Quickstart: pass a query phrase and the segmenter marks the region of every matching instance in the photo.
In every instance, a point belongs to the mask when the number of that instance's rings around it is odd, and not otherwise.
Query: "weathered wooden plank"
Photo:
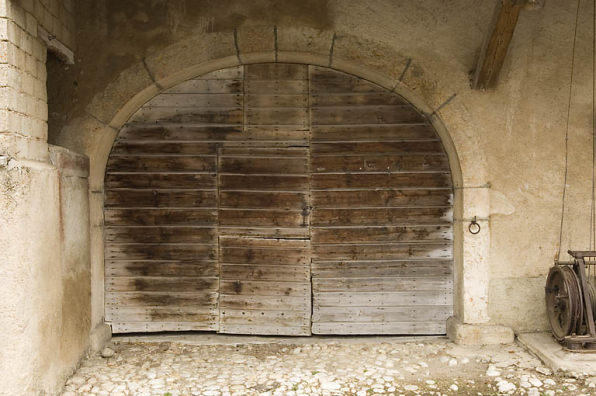
[[[210,306],[217,303],[218,299],[218,293],[214,291],[209,291],[205,290],[203,291],[190,293],[170,292],[140,292],[136,291],[120,292],[106,292],[105,297],[106,306],[116,306],[121,307],[125,306],[136,307],[187,306],[197,307],[198,306]]]
[[[261,64],[254,64],[246,65],[245,68],[244,77],[246,81],[251,80],[306,80],[308,77],[308,66],[306,65],[282,63],[265,63]]]
[[[106,321],[133,323],[140,322],[150,322],[154,323],[165,322],[189,322],[214,323],[218,320],[219,312],[202,313],[174,310],[167,306],[166,309],[155,308],[147,312],[123,312],[106,310]]]
[[[294,193],[272,192],[246,192],[220,192],[219,199],[219,204],[220,208],[243,208],[266,209],[301,210],[308,205],[308,193]]]
[[[219,225],[218,230],[220,236],[236,236],[259,237],[286,238],[308,238],[310,234],[310,230],[308,227],[302,228],[286,228],[264,227],[228,227]]]
[[[350,307],[377,307],[400,306],[423,305],[448,305],[453,303],[453,296],[451,291],[425,291],[423,292],[390,292],[370,293],[339,292],[317,293],[313,294],[313,306],[334,307],[342,307],[346,306]]]
[[[308,82],[305,80],[269,80],[265,81],[259,80],[250,80],[244,82],[246,93],[253,94],[267,94],[271,95],[278,94],[306,94],[308,91]]]
[[[453,240],[453,229],[451,225],[444,225],[442,226],[423,226],[401,227],[380,226],[376,227],[348,228],[315,228],[311,229],[312,241],[315,244],[334,243],[357,243],[384,242],[388,243],[395,242],[448,242]]]
[[[422,243],[416,244],[400,243],[386,244],[368,245],[345,244],[323,245],[317,245],[313,246],[312,258],[316,260],[385,260],[408,259],[426,259],[430,258],[443,259],[451,259],[453,255],[452,243]]]
[[[247,94],[244,98],[246,108],[257,108],[264,107],[269,108],[284,107],[303,108],[307,108],[309,102],[307,95],[297,94],[267,95],[253,95]]]
[[[310,265],[310,253],[308,249],[275,248],[247,247],[220,247],[220,262],[223,264],[246,264],[279,265],[302,266]]]
[[[116,141],[112,149],[110,156],[127,155],[159,155],[163,156],[169,154],[178,156],[185,155],[215,155],[218,147],[218,143],[206,142],[146,142],[138,142]]]
[[[313,321],[320,322],[371,323],[402,322],[408,322],[445,321],[454,314],[452,305],[431,305],[429,306],[414,306],[392,307],[342,307],[340,310],[335,307],[314,307],[313,312]]]
[[[310,296],[311,288],[310,282],[284,282],[262,281],[220,280],[220,294],[235,295],[241,295],[245,296],[250,295],[273,296],[296,296],[303,297]]]
[[[214,189],[216,186],[216,176],[213,174],[140,174],[130,173],[128,174],[107,174],[105,179],[106,189],[113,189],[119,188],[130,189],[145,189],[149,188],[162,189]]]
[[[307,238],[294,239],[282,238],[269,238],[263,237],[251,238],[236,236],[234,237],[225,237],[220,239],[220,246],[224,248],[227,247],[239,247],[262,248],[269,248],[286,250],[289,249],[303,249],[310,250],[310,240]]]
[[[199,306],[168,306],[164,307],[158,306],[150,307],[152,306],[108,306],[106,312],[106,320],[112,320],[113,315],[127,315],[152,316],[158,317],[164,315],[176,314],[181,315],[193,315],[212,316],[214,315],[219,316],[219,311],[214,303],[203,307]],[[210,320],[216,319],[218,318],[210,318]]]
[[[220,308],[225,309],[252,310],[261,310],[270,311],[275,310],[297,312],[301,312],[310,314],[311,301],[310,296],[301,297],[291,296],[254,296],[232,295],[221,295],[219,300]]]
[[[187,261],[192,260],[217,260],[217,250],[215,245],[188,245],[174,244],[170,245],[158,244],[153,245],[149,244],[119,244],[107,243],[105,255],[107,260],[183,260]]]
[[[286,158],[272,157],[267,158],[263,157],[252,158],[247,156],[239,158],[229,157],[221,157],[219,171],[222,173],[249,174],[304,174],[308,172],[309,166],[308,158],[302,157],[290,157]]]
[[[435,322],[405,322],[363,323],[313,323],[312,328],[313,334],[326,334],[349,335],[381,334],[410,335],[442,335],[446,333],[446,321],[437,321]]]
[[[221,311],[221,323],[225,325],[250,325],[254,324],[259,325],[265,323],[269,326],[292,327],[305,327],[310,325],[310,315],[308,315],[304,312],[284,311],[274,311],[234,310],[225,309]]]
[[[311,149],[311,154],[313,157],[322,156],[332,156],[353,155],[360,156],[380,154],[389,154],[393,155],[404,154],[417,154],[421,155],[444,154],[444,149],[440,141],[407,141],[403,142],[349,142],[327,143],[313,143]]]
[[[168,225],[207,226],[216,224],[218,212],[212,208],[210,209],[150,209],[145,208],[137,209],[115,209],[111,208],[105,210],[105,225],[109,226],[116,225],[122,226],[126,225],[147,226]]]
[[[218,281],[217,277],[209,278],[179,277],[144,277],[106,277],[105,281],[106,285],[106,291],[111,292],[126,292],[130,291],[149,292],[194,292],[217,291],[218,285]]]
[[[163,93],[158,95],[145,104],[143,108],[148,110],[151,108],[159,107],[182,108],[187,108],[192,107],[196,108],[223,107],[241,107],[243,104],[243,95],[239,94],[197,94]]]
[[[181,331],[216,331],[219,327],[218,321],[212,322],[177,322],[173,323],[167,322],[112,322],[111,325],[113,333],[127,333],[150,332]]]
[[[374,92],[376,93],[344,94],[325,94],[327,93],[313,94],[310,97],[310,105],[314,107],[337,106],[363,106],[386,105],[410,105],[405,99],[398,95],[390,92]]]
[[[312,191],[312,206],[316,208],[347,208],[367,206],[376,207],[431,206],[447,206],[452,204],[453,194],[450,189],[406,190],[399,190],[381,190],[377,191],[373,190],[337,191]]]
[[[308,175],[270,175],[272,176],[260,175],[256,176],[252,175],[219,175],[220,187],[221,191],[240,190],[265,191],[287,191],[297,192],[308,191],[310,184]]]
[[[340,125],[318,126],[312,126],[312,142],[337,141],[385,141],[438,140],[439,138],[431,124],[420,123],[422,124],[387,124],[365,125]]]
[[[393,208],[371,209],[317,209],[312,211],[311,218],[311,224],[316,227],[324,226],[326,227],[349,226],[376,226],[381,225],[385,226],[396,225],[444,225],[449,224],[452,220],[452,207],[444,207],[442,208]]]
[[[358,156],[354,155],[346,156],[333,156],[311,157],[311,168],[313,173],[337,172],[405,172],[428,171],[436,171],[449,172],[449,165],[447,155],[366,155]]]
[[[105,242],[130,243],[184,243],[217,244],[217,230],[213,227],[205,227],[106,227],[104,231]]]
[[[318,107],[311,107],[310,112],[312,125],[347,125],[370,124],[398,124],[423,123],[427,121],[425,116],[420,113],[411,106],[391,105],[387,106],[374,106]]]
[[[312,174],[311,178],[313,190],[369,189],[378,189],[382,188],[394,190],[395,189],[403,189],[418,188],[422,189],[439,188],[452,188],[451,174],[447,173],[407,173],[381,173],[359,174]]]
[[[226,157],[245,157],[254,159],[260,157],[269,157],[292,158],[296,157],[301,158],[307,158],[309,154],[308,146],[298,147],[292,147],[285,143],[280,141],[280,146],[263,147],[260,143],[256,143],[257,145],[252,146],[245,142],[242,146],[225,146],[220,149],[220,155],[222,159]]]
[[[163,107],[141,108],[129,121],[129,123],[136,124],[178,124],[182,125],[187,124],[211,124],[240,125],[243,121],[243,108],[238,106],[227,108],[216,108],[212,107],[198,108],[191,107],[175,108]]]
[[[266,325],[248,324],[244,325],[232,324],[222,324],[220,326],[220,333],[233,334],[244,334],[267,335],[301,336],[307,336],[311,335],[311,331],[310,326],[292,327],[282,327],[278,325],[274,325],[270,326]]]
[[[177,191],[170,188],[165,190],[107,190],[105,193],[105,204],[106,208],[119,207],[156,208],[160,207],[165,208],[179,208],[217,207],[217,195],[215,191],[195,191],[191,190],[185,191]]]
[[[364,80],[352,78],[348,78],[346,79],[322,79],[315,81],[311,81],[310,86],[310,94],[337,93],[383,93],[388,92],[383,88]]]
[[[235,139],[239,138],[244,139],[243,130],[242,126],[231,126],[227,125],[213,126],[177,126],[165,126],[159,125],[143,126],[132,124],[127,124],[119,131],[118,138],[119,145],[128,141],[183,141],[187,142],[202,141],[215,141]]]
[[[218,277],[219,273],[219,265],[217,261],[124,261],[106,260],[105,275],[109,277],[125,277],[138,276],[161,277]]]
[[[189,80],[169,89],[163,92],[166,94],[178,94],[182,93],[187,94],[199,94],[203,93],[208,94],[241,94],[243,91],[243,84],[242,80],[233,78],[235,79],[219,79],[215,80],[203,79],[197,79]]]
[[[313,292],[340,292],[344,291],[355,292],[394,292],[405,291],[435,291],[442,290],[449,291],[453,290],[453,284],[452,280],[445,276],[437,277],[401,277],[365,278],[351,278],[343,279],[339,278],[317,279],[313,279]]]
[[[230,227],[255,227],[292,228],[300,228],[308,227],[308,214],[301,211],[273,210],[258,210],[236,209],[222,209],[219,210],[219,225]]]
[[[247,265],[235,265],[221,264],[221,275],[222,279],[233,280],[233,279],[242,280],[260,280],[283,281],[291,281],[306,282],[310,281],[310,269],[306,266],[289,266],[249,264]]]
[[[289,108],[283,107],[271,108],[255,107],[253,108],[245,108],[244,112],[245,118],[245,124],[250,125],[294,125],[307,126],[309,121],[308,116],[309,112],[307,108]]]
[[[166,172],[170,173],[181,172],[214,172],[216,169],[216,157],[194,156],[185,156],[181,157],[165,156],[112,156],[108,162],[107,168],[107,172]]]
[[[402,260],[396,261],[387,260],[371,261],[318,261],[314,260],[312,266],[312,278],[341,278],[374,277],[397,276],[401,277],[452,276],[453,272],[453,264],[452,260],[430,260],[406,261]]]

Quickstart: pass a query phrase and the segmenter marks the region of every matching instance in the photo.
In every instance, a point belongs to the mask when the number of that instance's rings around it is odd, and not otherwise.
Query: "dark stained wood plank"
[[[444,276],[438,277],[394,277],[372,278],[351,278],[343,279],[339,278],[317,279],[313,279],[313,292],[338,292],[342,291],[359,292],[388,292],[411,291],[430,291],[445,290],[449,291],[453,289],[453,281]]]
[[[363,172],[409,172],[432,171],[449,172],[449,164],[447,155],[369,155],[358,156],[333,156],[311,157],[311,168],[313,173],[322,173],[329,172],[340,173]]]
[[[202,108],[217,107],[229,107],[227,108],[240,107],[243,105],[243,95],[239,94],[172,94],[162,93],[146,103],[143,107],[148,110],[152,108],[159,107],[179,108],[188,107]]]
[[[216,141],[232,139],[239,137],[244,138],[242,126],[230,126],[226,125],[218,126],[163,126],[159,125],[149,126],[141,126],[133,124],[126,124],[121,130],[118,136],[118,144],[123,144],[128,141],[183,141],[187,142],[215,140]]]
[[[291,157],[285,158],[271,157],[267,158],[263,157],[252,158],[247,156],[239,158],[229,157],[224,157],[220,158],[220,164],[219,171],[222,173],[245,174],[304,174],[308,172],[309,166],[308,158],[302,157]]]
[[[306,266],[310,264],[310,253],[308,249],[293,249],[245,247],[220,247],[220,262],[223,264],[270,265],[275,265]]]
[[[258,237],[287,238],[308,238],[310,234],[310,230],[308,227],[302,228],[292,228],[270,227],[234,227],[218,226],[219,236],[235,236]]]
[[[106,277],[106,291],[111,292],[126,292],[130,291],[149,292],[173,292],[177,293],[186,292],[196,292],[217,291],[218,278],[201,278],[181,277],[177,278],[171,277],[145,277]]]
[[[266,63],[262,64],[251,64],[245,66],[245,80],[281,80],[285,81],[292,80],[306,80],[308,77],[308,66],[306,65],[281,63]]]
[[[448,291],[401,292],[388,292],[368,293],[346,292],[339,292],[317,293],[313,294],[313,306],[334,307],[379,307],[400,306],[423,305],[448,305],[453,303],[453,299],[452,292]]]
[[[160,322],[189,322],[210,323],[214,323],[218,320],[219,312],[195,312],[187,310],[182,311],[168,307],[163,308],[161,307],[145,312],[134,312],[106,311],[106,321],[124,322],[128,323],[143,322],[159,323]]]
[[[407,142],[365,142],[349,143],[345,142],[335,143],[317,143],[312,145],[311,152],[314,157],[318,156],[329,155],[337,156],[346,155],[355,155],[359,156],[379,154],[389,154],[393,155],[400,154],[443,154],[444,150],[440,141],[409,141]]]
[[[387,91],[381,87],[364,80],[356,79],[351,79],[332,79],[312,81],[310,85],[310,90],[311,94],[336,93],[383,93]]]
[[[368,174],[312,174],[312,190],[370,189],[409,189],[413,188],[426,189],[436,188],[450,189],[452,186],[451,175],[448,173],[396,173],[392,174],[388,173]]]
[[[509,45],[514,33],[522,6],[520,1],[502,0],[497,0],[491,21],[481,48],[479,60],[471,84],[473,89],[482,90],[490,89],[495,87],[507,53]]]
[[[318,209],[323,208],[344,208],[370,206],[373,207],[399,207],[408,206],[412,207],[429,206],[447,206],[452,204],[453,194],[450,189],[426,190],[382,190],[378,191],[372,190],[339,191],[312,191],[312,206]]]
[[[221,266],[221,275],[222,279],[233,280],[254,280],[289,281],[310,282],[310,269],[306,266],[297,266],[259,265],[255,264],[243,265],[229,265],[225,264]]]
[[[247,94],[244,98],[246,106],[250,108],[259,108],[264,107],[269,108],[284,107],[303,108],[307,108],[309,102],[307,95],[299,94],[264,95],[251,95]]]
[[[110,226],[115,225],[122,226],[126,225],[147,226],[167,225],[206,226],[214,226],[217,222],[217,210],[213,209],[145,209],[105,209],[105,225]]]
[[[220,187],[222,191],[237,190],[268,191],[308,191],[309,187],[309,177],[305,175],[286,175],[280,176],[274,175],[270,176],[236,175],[220,175]]]
[[[220,239],[220,247],[242,247],[269,248],[286,250],[289,249],[304,249],[308,251],[310,248],[310,240],[307,238],[271,238],[263,237],[251,238],[237,236],[225,237]]]
[[[243,82],[239,79],[220,79],[222,80],[193,79],[180,84],[163,92],[166,94],[174,94],[178,93],[191,94],[241,94],[243,91]]]
[[[349,228],[315,228],[311,230],[313,244],[334,243],[399,242],[444,242],[453,240],[453,232],[451,224],[442,226],[430,226],[396,227],[385,226],[375,227]]]
[[[213,174],[140,174],[130,173],[128,174],[107,174],[105,179],[106,189],[113,189],[121,188],[128,189],[145,189],[149,188],[156,189],[214,189],[216,186],[216,176]]]
[[[106,260],[105,272],[107,277],[138,277],[142,276],[157,277],[217,277],[219,274],[219,265],[217,261],[124,261]]]
[[[219,301],[221,308],[226,309],[251,310],[256,310],[273,311],[277,310],[297,312],[305,312],[310,315],[310,296],[306,297],[284,296],[249,296],[227,295],[221,295]]]
[[[217,247],[214,245],[189,245],[173,244],[169,245],[161,244],[121,244],[107,243],[105,255],[107,260],[179,260],[190,261],[217,260]]]
[[[211,107],[201,108],[187,107],[179,108],[157,107],[151,108],[141,108],[129,121],[129,123],[136,124],[178,124],[182,125],[187,124],[214,124],[237,125],[242,124],[243,111],[242,107],[229,107],[217,108]]]
[[[214,172],[216,169],[216,157],[194,156],[175,157],[169,156],[149,156],[145,157],[133,156],[112,156],[108,163],[107,172],[169,172],[173,173],[178,172]]]
[[[316,307],[313,311],[313,321],[322,322],[370,323],[407,322],[446,321],[449,317],[453,315],[453,307],[450,305],[432,305],[428,306],[381,307],[342,307],[340,310],[335,307]]]
[[[314,227],[321,227],[356,226],[360,227],[365,226],[377,226],[381,225],[385,226],[396,225],[449,225],[452,221],[452,210],[449,206],[444,208],[394,208],[372,209],[318,209],[313,211],[311,215],[311,222]]]
[[[313,323],[312,330],[313,334],[328,334],[351,335],[369,334],[420,335],[441,335],[446,333],[446,322],[442,320],[434,322],[399,322],[369,323],[344,323],[340,326],[336,323]]]
[[[370,124],[396,124],[423,123],[427,121],[426,117],[410,106],[373,106],[367,107],[360,106],[356,107],[311,107],[311,121],[312,125],[347,125]]]
[[[232,209],[225,209],[221,208],[219,212],[219,225],[230,227],[261,227],[284,228],[304,228],[308,227],[308,213],[300,211],[274,210],[254,210]]]
[[[115,306],[120,307],[126,306],[131,307],[137,307],[186,306],[199,307],[212,306],[218,302],[218,293],[214,291],[209,291],[205,290],[203,291],[190,293],[170,292],[140,292],[136,291],[118,292],[106,292],[105,297],[106,306],[109,307]]]
[[[245,208],[268,209],[301,210],[308,205],[308,193],[291,193],[269,192],[220,192],[219,199],[219,204],[220,208]]]
[[[217,244],[217,230],[213,227],[209,226],[205,227],[106,227],[104,232],[105,242],[130,243],[198,243],[204,244],[209,243]]]
[[[313,260],[383,260],[410,259],[427,259],[431,258],[442,259],[451,259],[453,255],[452,243],[435,243],[413,244],[404,243],[402,244],[386,244],[376,245],[351,245],[347,244],[325,245],[314,245],[312,255]]]
[[[417,277],[428,276],[447,276],[451,277],[453,273],[453,262],[450,260],[414,260],[410,261],[404,260],[394,261],[385,259],[377,261],[313,261],[312,268],[312,274],[313,278],[337,278],[372,277],[398,276],[402,277],[409,276]]]
[[[180,143],[176,142],[136,142],[116,141],[112,149],[110,156],[125,155],[178,155],[216,155],[218,144],[210,142],[184,142]]]
[[[288,143],[281,142],[279,146],[264,147],[260,145],[251,146],[245,143],[241,146],[225,146],[220,149],[220,157],[245,157],[254,159],[260,157],[270,157],[291,158],[295,157],[302,158],[307,158],[309,154],[309,150],[307,145],[302,147],[288,146]]]
[[[269,80],[267,81],[251,80],[249,81],[245,81],[245,89],[247,94],[266,94],[270,95],[281,94],[306,94],[308,91],[308,82],[305,80]]]
[[[107,208],[116,207],[126,207],[149,208],[165,207],[170,208],[182,207],[186,208],[199,207],[217,207],[217,193],[214,191],[195,191],[191,190],[185,191],[179,191],[171,189],[167,190],[107,190],[105,193],[105,205]]]
[[[327,93],[313,94],[310,97],[310,105],[314,107],[337,106],[354,106],[395,105],[410,105],[405,99],[400,96],[390,92],[377,92],[375,93],[366,93],[354,94],[350,93],[346,94],[325,94]]]
[[[255,107],[253,108],[245,108],[245,123],[248,125],[295,125],[308,126],[309,117],[309,112],[307,108],[290,108],[282,107],[272,108]]]
[[[327,141],[372,141],[395,140],[437,140],[438,136],[430,124],[395,124],[391,125],[383,124],[375,125],[346,125],[324,126],[312,126],[312,142]]]
[[[311,287],[310,282],[274,282],[260,281],[220,280],[220,293],[230,295],[241,295],[245,296],[250,295],[275,296],[296,296],[303,297],[310,296]]]
[[[221,323],[224,325],[253,325],[251,324],[261,325],[266,322],[268,326],[293,327],[305,327],[310,325],[310,315],[306,315],[305,313],[290,311],[262,311],[244,310],[246,311],[224,309],[221,313]]]

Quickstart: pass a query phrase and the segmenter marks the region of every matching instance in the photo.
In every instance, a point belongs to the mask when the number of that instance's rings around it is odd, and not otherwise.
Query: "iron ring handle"
[[[481,226],[477,223],[476,219],[476,215],[469,225],[468,229],[470,233],[474,235],[478,234],[481,230]]]

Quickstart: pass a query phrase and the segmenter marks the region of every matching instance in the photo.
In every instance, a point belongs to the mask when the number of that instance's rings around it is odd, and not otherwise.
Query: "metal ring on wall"
[[[478,234],[481,230],[481,226],[477,223],[476,219],[476,215],[473,220],[471,222],[468,228],[469,232],[474,235]]]

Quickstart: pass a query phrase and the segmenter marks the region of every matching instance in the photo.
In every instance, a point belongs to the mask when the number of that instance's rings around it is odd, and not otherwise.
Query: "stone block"
[[[110,341],[112,337],[111,327],[104,323],[98,325],[91,331],[90,336],[90,346],[92,350],[98,352],[102,350]]]
[[[465,345],[483,345],[506,344],[514,342],[515,335],[512,329],[506,326],[486,324],[465,324],[455,317],[450,317],[447,322],[447,335],[454,343]]]
[[[242,63],[246,63],[245,58],[246,54],[257,53],[266,53],[273,54],[275,51],[275,45],[274,28],[270,26],[248,26],[239,28],[236,32],[239,55]],[[273,56],[273,61],[275,60]]]
[[[299,61],[296,57],[300,54],[304,54],[317,55],[322,57],[326,60],[325,65],[328,65],[329,58],[333,35],[332,31],[324,31],[313,28],[303,27],[285,27],[279,26],[277,32],[278,61]]]

